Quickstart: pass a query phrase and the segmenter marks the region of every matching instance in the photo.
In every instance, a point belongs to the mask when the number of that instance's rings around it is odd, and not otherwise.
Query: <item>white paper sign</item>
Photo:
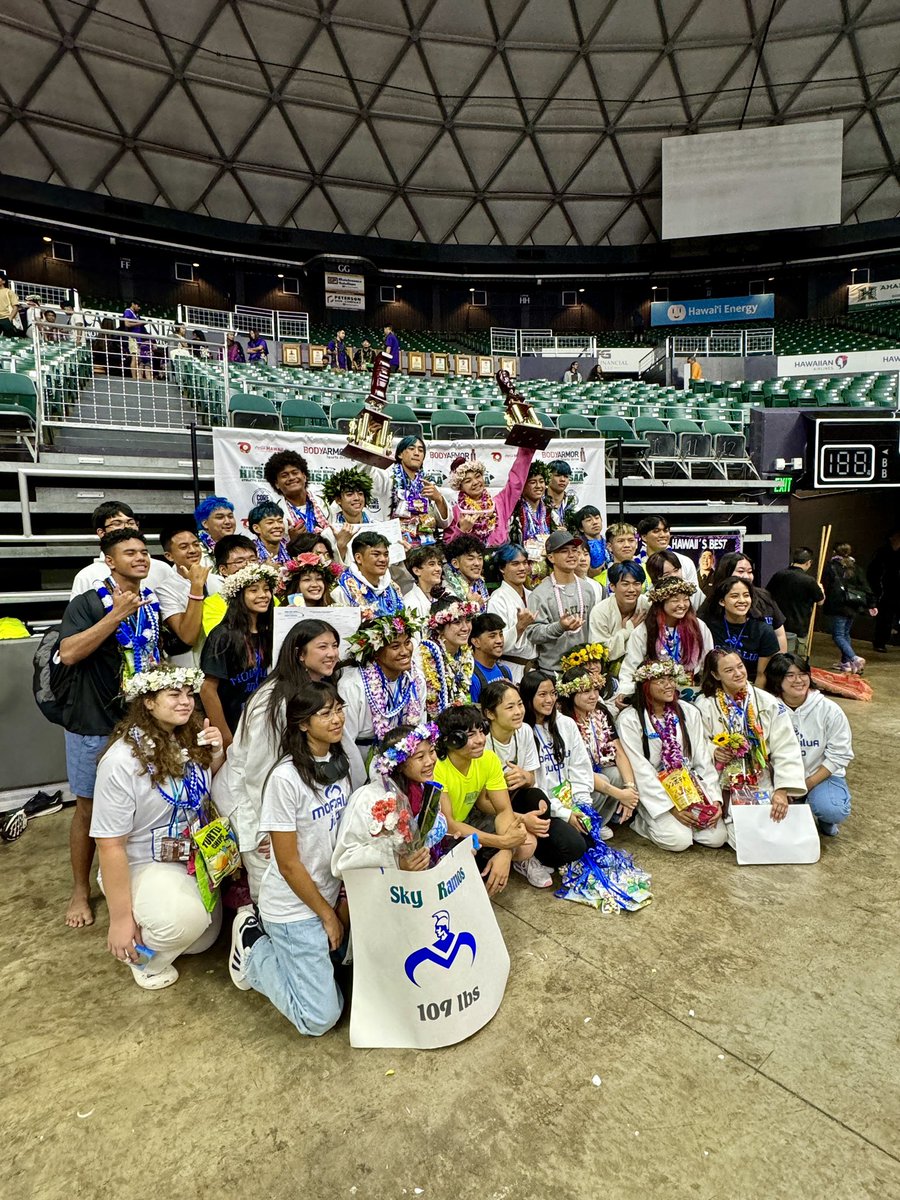
[[[732,805],[730,811],[733,822],[737,861],[739,865],[796,864],[808,864],[818,862],[820,855],[820,840],[811,809],[807,804],[790,804],[784,819],[778,823],[771,819],[770,805]]]
[[[348,555],[344,562],[352,562],[353,548],[357,536],[362,533],[377,533],[387,538],[389,545],[389,560],[391,564],[405,562],[405,548],[403,542],[400,522],[397,518],[388,520],[367,523],[361,526],[349,544],[348,549]]]
[[[502,1001],[509,970],[509,957],[474,857],[472,837],[461,842],[434,867],[423,873],[374,868],[347,870],[343,876],[349,902],[353,942],[354,976],[349,1042],[355,1047],[394,1047],[433,1048],[454,1044],[474,1034],[494,1016]]]
[[[292,627],[301,621],[312,619],[325,621],[335,629],[340,639],[340,654],[342,658],[346,656],[349,649],[346,639],[359,628],[362,610],[358,608],[338,606],[319,608],[298,605],[282,604],[273,610],[273,664],[277,662],[283,641]]]

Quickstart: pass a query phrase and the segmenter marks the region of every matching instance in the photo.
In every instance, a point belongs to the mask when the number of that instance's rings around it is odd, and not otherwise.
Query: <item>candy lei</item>
[[[715,698],[726,728],[729,732],[744,733],[750,746],[749,754],[745,756],[745,760],[749,760],[749,774],[753,774],[755,768],[765,768],[768,760],[768,751],[763,729],[749,690],[731,696],[721,688],[716,691]]]
[[[681,640],[679,631],[677,627],[673,627],[665,626],[658,640],[658,650],[666,656],[676,662],[681,663],[682,659],[681,654]]]
[[[591,713],[585,723],[578,722],[580,732],[594,768],[610,764],[615,761],[615,751],[611,743],[615,740],[615,735],[609,724],[600,713]]]
[[[522,500],[521,505],[523,538],[526,543],[550,532],[546,507],[542,499],[533,510],[527,501]]]
[[[344,571],[339,580],[339,585],[348,597],[352,606],[372,610],[379,616],[391,615],[403,607],[401,597],[399,603],[397,589],[391,584],[380,593],[352,573],[349,568]]]
[[[393,683],[389,682],[378,664],[372,663],[361,668],[361,677],[367,702],[372,715],[374,732],[378,741],[399,724],[419,725],[424,718],[426,686],[419,663],[415,654],[410,671],[403,674]]]
[[[418,517],[423,515],[427,512],[429,504],[423,493],[425,484],[424,478],[421,471],[411,480],[401,464],[397,463],[392,470],[391,516],[399,515],[399,508],[401,500],[405,503],[408,516],[413,517]]]
[[[124,663],[124,676],[127,678],[159,664],[160,605],[155,595],[150,588],[142,588],[141,592],[142,606],[136,613],[122,621],[116,629],[115,638],[122,651]],[[113,597],[105,583],[97,587],[98,595],[107,613],[113,610]]]
[[[288,550],[286,541],[281,541],[276,555],[270,555],[261,539],[254,534],[254,540],[256,544],[257,554],[259,561],[264,562],[271,562],[284,563],[289,561],[291,556]]]
[[[474,659],[470,646],[463,647],[453,659],[449,657],[439,640],[425,640],[422,644],[422,663],[427,692],[428,710],[430,715],[435,715],[452,706],[469,703]]]
[[[199,819],[203,820],[203,802],[209,791],[204,771],[194,763],[188,763],[181,781],[171,778],[172,794],[168,793],[160,783],[156,784],[157,791],[173,806],[173,822],[176,818],[179,809],[196,814]]]
[[[498,520],[494,500],[486,488],[480,497],[474,498],[469,496],[463,492],[459,492],[458,503],[461,515],[470,515],[474,512],[480,513],[469,533],[484,542],[496,529]]]
[[[650,722],[660,741],[661,755],[661,765],[664,770],[677,770],[685,765],[684,755],[678,737],[679,720],[673,708],[667,706],[664,715],[661,720],[654,715],[650,714]]]
[[[198,532],[197,536],[203,547],[210,555],[214,555],[215,542],[207,530],[201,528]]]

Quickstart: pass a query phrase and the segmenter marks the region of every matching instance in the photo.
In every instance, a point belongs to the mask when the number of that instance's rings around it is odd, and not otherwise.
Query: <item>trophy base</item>
[[[388,467],[394,465],[394,458],[390,455],[386,455],[381,448],[371,444],[348,442],[343,452],[344,456],[368,465],[382,467]]]
[[[554,430],[546,428],[542,425],[537,425],[517,423],[511,426],[504,443],[513,446],[531,448],[537,450],[543,450],[556,435]]]

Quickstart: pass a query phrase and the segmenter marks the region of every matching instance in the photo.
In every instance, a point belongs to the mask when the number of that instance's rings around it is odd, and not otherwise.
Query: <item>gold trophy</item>
[[[349,458],[374,466],[384,467],[392,465],[393,459],[391,452],[392,438],[389,417],[382,411],[387,399],[387,389],[392,369],[389,357],[379,352],[374,359],[370,390],[363,409],[349,423],[347,447],[344,452]]]
[[[509,445],[532,448],[538,450],[544,449],[554,437],[554,431],[544,427],[533,408],[523,395],[516,390],[509,372],[505,370],[499,370],[494,377],[503,395],[506,409],[505,419],[509,431],[504,443]]]

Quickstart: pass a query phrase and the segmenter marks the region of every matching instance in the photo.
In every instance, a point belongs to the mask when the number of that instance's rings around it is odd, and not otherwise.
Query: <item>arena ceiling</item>
[[[844,120],[843,223],[893,218],[900,212],[900,7],[897,0],[54,0],[6,0],[0,16],[0,169],[13,175],[233,221],[439,243],[617,245],[657,241],[660,234],[660,141],[665,136],[840,116]]]

